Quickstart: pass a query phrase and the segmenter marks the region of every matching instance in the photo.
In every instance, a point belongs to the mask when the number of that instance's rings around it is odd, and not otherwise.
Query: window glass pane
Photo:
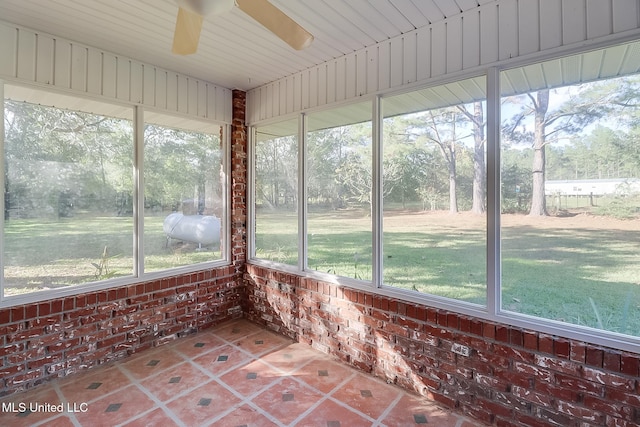
[[[383,280],[385,285],[481,304],[486,303],[486,242],[485,103],[485,77],[422,90],[384,99],[383,151]]]
[[[223,150],[221,146],[220,126],[155,114],[149,114],[145,116],[144,147],[144,205],[145,209],[144,226],[144,272],[154,271],[222,259],[221,238],[224,210],[223,180],[224,174],[222,166]]]
[[[640,335],[640,213],[640,79],[639,75],[624,75],[628,70],[640,70],[638,56],[630,55],[638,46],[626,45],[503,72],[501,157],[502,191],[502,309],[564,322],[633,335]],[[599,70],[608,77],[594,81],[593,70]],[[573,68],[569,64],[583,64]]]
[[[133,134],[131,109],[50,93],[7,85],[4,114],[5,136],[5,172],[4,251],[4,296],[57,288],[133,274]]]
[[[298,265],[298,218],[297,214],[298,186],[298,156],[297,119],[257,129],[257,139],[255,146],[255,257],[294,266]]]
[[[310,269],[362,280],[371,280],[372,274],[371,198],[372,184],[372,162],[371,103],[367,102],[308,116],[307,155],[308,260],[307,264]]]

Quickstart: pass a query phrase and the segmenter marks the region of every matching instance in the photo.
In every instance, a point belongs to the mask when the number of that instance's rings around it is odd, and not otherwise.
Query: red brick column
[[[231,261],[237,274],[243,272],[247,253],[247,211],[246,207],[247,195],[247,132],[245,121],[246,92],[239,90],[233,90],[232,95],[233,108],[231,130],[231,196],[231,222],[232,226],[231,237]]]

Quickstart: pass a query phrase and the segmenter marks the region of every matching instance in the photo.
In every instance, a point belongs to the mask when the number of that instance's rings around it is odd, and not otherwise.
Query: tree
[[[469,111],[466,104],[457,107],[471,122],[473,127],[473,138],[474,142],[473,155],[474,172],[473,175],[472,212],[477,214],[481,214],[485,212],[486,200],[486,178],[485,155],[485,144],[486,140],[485,133],[486,122],[484,120],[483,103],[479,101],[473,103],[473,112]]]
[[[353,207],[359,208],[365,205],[371,210],[372,161],[371,156],[371,122],[363,122],[312,131],[308,133],[307,156],[307,187],[309,204],[328,204],[333,209],[339,209]]]
[[[336,172],[342,165],[345,160],[345,156],[350,152],[353,139],[351,126],[341,126],[333,128],[322,129],[310,132],[307,139],[307,187],[308,203],[317,205],[328,204],[334,209],[344,207],[345,202],[344,198],[345,194],[341,181],[336,179]]]
[[[62,216],[70,216],[73,208],[100,210],[112,209],[115,196],[120,190],[133,194],[133,133],[130,121],[51,107],[7,100],[5,104],[5,128],[6,132],[5,147],[5,218],[9,217],[11,211],[20,216],[40,216],[48,212]]]
[[[297,196],[297,138],[293,136],[286,136],[258,142],[256,146],[256,192],[260,200],[271,208],[286,206],[296,206]]]
[[[459,137],[457,131],[458,121],[460,117],[457,110],[452,108],[446,108],[437,110],[430,110],[427,115],[426,127],[424,135],[428,140],[436,144],[446,162],[448,171],[449,183],[449,209],[450,213],[458,213],[457,186],[457,178],[456,159],[457,141]]]
[[[548,123],[545,120],[548,109],[549,101],[549,89],[537,92],[536,98],[530,97],[534,107],[534,135],[532,147],[534,153],[533,157],[532,176],[532,195],[529,216],[547,216],[545,191],[544,190],[546,160],[545,151],[547,139],[546,138],[546,127]]]
[[[145,153],[145,204],[148,208],[159,207],[163,210],[169,209],[174,210],[186,208],[188,212],[197,213],[211,212],[216,208],[221,195],[215,193],[220,191],[220,186],[215,184],[220,179],[216,177],[220,171],[211,166],[219,164],[221,155],[217,135],[188,131],[156,125],[147,125],[145,129],[144,149]]]
[[[511,117],[503,127],[504,135],[516,143],[529,143],[533,150],[532,173],[532,190],[529,216],[547,216],[545,192],[546,158],[546,146],[564,137],[571,136],[581,131],[588,125],[605,114],[610,106],[610,98],[611,88],[606,84],[591,83],[571,87],[562,91],[565,99],[557,108],[550,109],[550,89],[545,89],[519,96],[513,97],[508,101],[512,107],[519,107],[519,111]],[[526,130],[527,122],[533,126],[533,131]],[[559,95],[558,90],[554,90],[554,95]]]

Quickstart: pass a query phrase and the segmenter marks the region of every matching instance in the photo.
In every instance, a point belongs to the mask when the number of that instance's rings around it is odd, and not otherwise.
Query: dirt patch
[[[506,227],[513,226],[521,226],[526,225],[538,228],[569,229],[613,230],[632,231],[640,231],[640,219],[635,219],[625,220],[602,216],[593,215],[588,213],[580,212],[575,212],[571,215],[541,217],[533,217],[526,215],[502,215],[502,225]]]
[[[533,217],[523,214],[502,214],[501,219],[501,224],[504,228],[525,226],[542,229],[580,229],[634,231],[640,231],[640,219],[624,220],[602,216],[598,216],[582,212],[570,212],[561,216]],[[417,227],[441,227],[464,228],[487,228],[486,215],[479,215],[468,212],[461,212],[453,215],[447,211],[400,211],[392,213],[387,212],[384,221],[387,226],[412,228]]]

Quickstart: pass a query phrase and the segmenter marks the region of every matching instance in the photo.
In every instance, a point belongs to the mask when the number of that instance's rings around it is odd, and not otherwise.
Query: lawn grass
[[[505,310],[640,336],[640,240],[637,236],[640,226],[637,219],[624,221],[600,216],[584,215],[564,217],[531,218],[523,215],[504,215],[502,231],[502,302]],[[384,285],[480,304],[486,304],[486,229],[484,217],[462,214],[399,211],[385,213],[383,245]],[[339,218],[340,211],[329,214],[309,216],[308,227],[310,231],[308,253],[310,268],[343,276],[368,280],[371,276],[371,245],[370,218],[364,213],[345,212],[344,218]],[[288,241],[288,253],[295,255],[296,229],[282,227],[282,215],[261,213],[260,232],[256,237],[258,256],[266,257],[279,251],[277,244]]]
[[[133,275],[133,219],[129,217],[93,217],[79,216],[54,220],[30,219],[12,219],[5,222],[4,249],[4,265],[5,295],[16,295],[40,290],[70,286],[110,278]],[[198,250],[195,244],[174,241],[167,245],[167,240],[162,228],[163,216],[145,218],[145,271],[152,271],[213,260],[219,258],[220,253],[209,250]]]
[[[623,220],[587,215],[563,217],[532,218],[520,215],[504,215],[502,221],[502,293],[503,309],[561,321],[640,336],[640,225],[638,220]],[[10,295],[84,283],[107,278],[131,275],[133,271],[132,241],[133,225],[131,217],[78,217],[47,221],[26,219],[10,220],[5,223],[5,294]],[[486,229],[484,217],[467,214],[450,215],[444,212],[396,211],[385,212],[383,244],[384,285],[486,305]],[[371,218],[363,211],[332,211],[310,213],[308,223],[309,236],[308,265],[315,270],[363,280],[371,280]],[[145,272],[219,259],[219,251],[198,251],[195,245],[173,241],[168,247],[162,228],[163,216],[145,218]],[[261,212],[256,237],[258,256],[292,265],[297,265],[297,223],[294,213]],[[108,271],[98,271],[105,245],[108,250]]]

